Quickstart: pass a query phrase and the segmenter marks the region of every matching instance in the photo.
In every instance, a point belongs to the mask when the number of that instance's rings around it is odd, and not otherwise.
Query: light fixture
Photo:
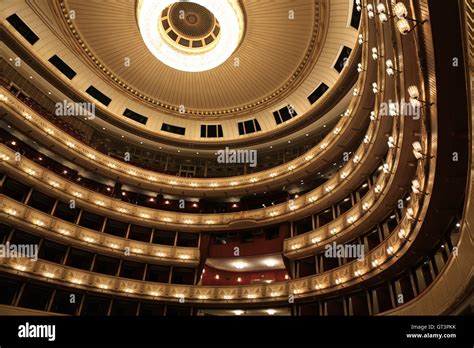
[[[43,275],[48,278],[54,278],[54,274],[50,272],[44,272]]]
[[[375,14],[373,7],[373,5],[371,4],[367,4],[366,9],[367,7],[368,16],[370,19],[374,18]]]
[[[420,159],[428,157],[432,158],[432,155],[431,157],[424,153],[423,154],[423,149],[421,143],[418,141],[416,141],[412,143],[414,157],[419,160]]]
[[[373,60],[377,60],[379,58],[378,49],[375,47],[373,47],[372,50],[372,56]]]
[[[411,181],[413,182],[412,183],[411,188],[414,193],[417,194],[421,193],[420,188],[420,182],[416,179]]]
[[[391,59],[387,59],[389,60],[386,60],[386,71],[387,75],[392,76],[396,73],[399,73],[399,71],[394,68],[394,64],[392,60]]]
[[[410,85],[407,90],[410,97],[410,103],[415,107],[419,106],[420,102],[419,101],[420,94],[419,93],[418,87],[414,85]]]
[[[242,269],[246,267],[247,265],[247,263],[239,261],[236,262],[235,263],[234,261],[233,266],[238,269]]]
[[[386,13],[386,8],[384,4],[382,3],[378,3],[377,6],[377,11],[379,14],[382,13]]]
[[[206,12],[215,17],[216,25],[219,29],[218,35],[209,46],[201,40],[201,47],[184,46],[170,39],[162,24],[162,12],[177,1],[171,0],[138,0],[136,9],[138,26],[144,42],[152,54],[163,63],[175,69],[188,72],[200,72],[212,69],[222,64],[234,53],[241,41],[244,31],[244,16],[238,0],[194,0],[191,2],[202,7]],[[195,22],[199,20],[199,15],[192,13],[192,17],[185,16],[184,21]],[[168,19],[168,25],[173,25],[172,20]],[[190,43],[190,38],[182,37]]]
[[[404,18],[397,20],[396,26],[399,32],[403,35],[407,35],[413,28],[411,28],[409,22]]]
[[[273,309],[269,309],[266,311],[268,314],[269,315],[274,315],[276,312],[277,311]]]
[[[268,267],[273,267],[277,265],[275,264],[277,264],[275,260],[271,259],[266,259],[268,260],[264,260],[264,264]]]
[[[377,82],[373,82],[372,85],[372,90],[374,94],[376,94],[380,91],[379,90]]]
[[[389,136],[388,139],[387,144],[389,148],[396,148],[395,140],[393,136]]]
[[[7,214],[14,216],[18,213],[17,212],[16,210],[11,208],[7,208],[6,210]]]
[[[377,6],[377,11],[379,16],[379,20],[383,23],[384,23],[388,21],[388,17],[386,12],[386,8],[384,4],[382,3],[378,3]]]
[[[95,241],[96,240],[92,237],[86,236],[82,238],[85,239],[83,240],[89,243],[94,243]]]
[[[405,239],[407,235],[406,230],[402,228],[401,228],[398,233],[398,237],[401,239]]]
[[[408,11],[406,7],[403,2],[399,2],[393,5],[393,13],[400,19],[404,18],[408,15]]]
[[[239,316],[245,313],[243,310],[234,310],[233,313],[238,316]]]
[[[347,223],[352,224],[356,221],[357,218],[355,216],[351,216],[347,218]]]

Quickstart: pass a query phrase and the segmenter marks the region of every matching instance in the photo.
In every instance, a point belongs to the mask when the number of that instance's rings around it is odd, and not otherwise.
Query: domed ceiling
[[[90,58],[97,64],[101,64],[109,75],[111,83],[120,83],[120,87],[127,86],[144,101],[169,111],[185,108],[187,114],[193,115],[249,113],[251,109],[280,100],[302,81],[316,61],[325,33],[326,20],[322,17],[325,12],[325,0],[286,0],[232,1],[241,13],[239,40],[236,47],[222,64],[204,71],[192,72],[180,70],[160,61],[149,48],[140,25],[141,15],[156,28],[155,39],[160,35],[160,31],[166,31],[168,41],[174,41],[174,46],[168,42],[172,50],[186,49],[193,54],[192,50],[203,51],[214,45],[232,46],[233,42],[219,36],[231,31],[229,19],[224,23],[215,20],[221,13],[215,13],[195,3],[184,4],[171,1],[143,1],[63,0],[61,4],[63,14],[67,15],[71,10],[75,10],[75,17],[69,28]],[[158,8],[160,16],[154,18],[150,8]],[[140,12],[142,3],[150,7]],[[215,1],[202,1],[205,6]],[[212,48],[205,53],[213,55]],[[227,1],[219,0],[218,6]],[[202,64],[210,63],[207,58]],[[181,12],[183,19],[179,18]]]

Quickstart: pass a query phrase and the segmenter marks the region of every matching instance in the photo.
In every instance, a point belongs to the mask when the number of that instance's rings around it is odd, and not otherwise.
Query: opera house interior
[[[468,316],[473,314],[474,217],[472,155],[472,114],[474,25],[473,4],[470,0],[77,0],[2,0],[0,38],[0,316],[229,316],[233,317],[266,316]]]

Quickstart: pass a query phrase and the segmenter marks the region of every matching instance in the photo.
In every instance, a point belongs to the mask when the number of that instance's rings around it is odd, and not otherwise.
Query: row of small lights
[[[361,217],[356,214],[348,217],[346,219],[347,224],[352,225]],[[329,232],[330,236],[333,236],[339,233],[340,231],[338,228],[334,227],[330,229],[329,228]],[[372,203],[366,202],[362,204],[362,208],[364,212],[367,212],[370,208]],[[316,244],[321,242],[322,238],[319,236],[315,237],[314,236],[311,240],[312,244]],[[290,246],[291,250],[297,250],[303,247],[304,246],[298,243],[297,243]],[[374,192],[379,195],[382,190],[382,187],[379,183],[374,188]],[[330,237],[327,237],[327,239],[330,238]]]
[[[396,22],[396,26],[401,35],[405,35],[409,34],[416,26],[425,22],[426,21],[421,22],[411,18],[408,18],[408,11],[406,7],[402,2],[398,2],[393,4],[392,8],[394,15],[389,15],[386,7],[384,3],[378,3],[375,11],[372,4],[368,4],[362,7],[361,0],[356,0],[356,7],[359,12],[361,11],[363,7],[367,9],[368,18],[372,19],[376,16],[376,12],[381,23],[385,23],[389,21],[389,18],[393,18]],[[409,21],[416,23],[414,27],[410,27]]]
[[[378,268],[382,263],[381,259],[375,259],[371,262],[373,269]],[[298,295],[309,291],[309,289],[299,288],[292,291],[294,295]],[[335,285],[339,285],[343,283],[348,281],[350,279],[344,278],[336,278],[334,281]],[[57,277],[53,272],[46,271],[41,274],[46,277],[51,279]],[[23,272],[27,270],[27,266],[16,264],[12,266],[12,267]],[[355,277],[359,277],[366,273],[362,268],[361,268],[353,272]],[[321,290],[330,285],[328,284],[323,284],[319,283],[314,286],[314,290]],[[271,292],[269,295],[272,297],[278,297],[283,296],[286,294],[279,292]],[[82,284],[82,280],[78,278],[72,278],[68,280],[75,284]],[[387,248],[387,253],[392,256],[395,251],[392,245]],[[253,293],[245,296],[249,299],[255,299],[259,297],[257,294]],[[97,284],[96,287],[103,289],[109,289],[109,286],[105,284]],[[223,295],[222,297],[226,300],[230,300],[234,299],[234,296],[230,295]],[[133,293],[136,291],[131,288],[127,288],[122,291],[128,293]],[[160,295],[156,292],[150,292],[149,295],[154,297],[158,297]],[[177,298],[183,298],[186,296],[181,293],[173,295]],[[199,299],[207,299],[208,297],[200,294]],[[404,230],[400,230],[399,234],[403,232],[405,234]]]
[[[86,234],[81,237],[85,242],[93,244],[95,243],[100,244],[99,239],[94,237]],[[38,218],[34,218],[31,222],[35,225],[41,227],[46,227],[46,222]],[[68,236],[72,236],[74,234],[69,230],[61,227],[56,229],[60,234]],[[4,210],[8,215],[13,216],[17,216],[18,211],[12,208],[5,208]],[[186,253],[182,253],[176,256],[183,260],[190,260],[192,256]],[[131,249],[131,252],[138,254],[142,254],[145,253],[144,249],[135,247]],[[166,257],[170,257],[168,253],[162,252],[156,252],[154,255],[161,258]],[[107,244],[110,248],[115,249],[120,249],[120,245],[112,242]]]
[[[36,176],[36,171],[28,167],[24,167],[24,171],[32,176]],[[55,188],[60,188],[61,184],[56,181],[50,179],[49,185]],[[96,200],[94,203],[98,206],[102,207],[106,207],[106,203],[102,200]],[[117,207],[116,209],[121,213],[125,214],[129,212],[129,210],[123,207]],[[72,195],[77,198],[83,198],[83,194],[77,191],[73,191]],[[340,177],[343,179],[347,178],[350,172],[346,170],[341,173]],[[333,185],[329,185],[325,187],[325,193],[330,193],[334,187]],[[313,203],[319,198],[314,196],[308,198],[309,203]],[[9,160],[11,158],[5,154],[0,154],[1,158],[5,160]],[[141,213],[140,216],[143,218],[149,219],[150,215],[145,213]],[[192,224],[195,222],[191,219],[187,219],[183,221],[186,224]],[[292,211],[298,208],[294,204],[290,203],[289,207]],[[354,163],[359,163],[360,157],[356,155],[353,160]],[[269,213],[269,216],[273,217],[279,214],[277,213],[279,212],[273,211]],[[215,224],[215,220],[206,220],[205,223],[209,225],[211,224]],[[164,217],[162,221],[169,222],[174,220],[168,217]],[[169,204],[169,201],[165,201],[165,204]],[[232,207],[235,208],[236,204],[234,203]],[[294,198],[298,198],[297,196]]]
[[[23,170],[27,173],[32,176],[36,176],[36,171],[26,166]],[[59,188],[62,186],[56,181],[50,179],[49,185],[55,188]],[[106,207],[107,205],[103,200],[98,199],[94,203],[98,206],[102,207]],[[351,170],[345,170],[340,174],[340,178],[343,179],[347,178]],[[129,209],[122,207],[115,208],[121,213],[125,214],[129,213]],[[329,194],[333,189],[335,185],[327,185],[325,188],[325,192]],[[77,191],[73,191],[72,195],[77,198],[83,198],[83,194]],[[294,204],[294,202],[290,201],[289,208],[292,212],[298,208]],[[317,201],[319,197],[312,196],[308,198],[309,203],[313,203]],[[195,224],[195,221],[192,219],[187,219],[182,222],[187,225],[191,224]],[[281,213],[277,211],[272,211],[268,214],[271,218],[276,216]],[[217,223],[215,220],[209,219],[204,222],[205,224],[210,225]],[[353,162],[357,164],[361,160],[360,156],[354,155]],[[171,222],[175,220],[169,217],[164,217],[161,219],[165,222]],[[149,219],[150,215],[146,213],[140,213],[140,217],[147,219]],[[5,154],[0,154],[1,158],[5,160],[9,160],[11,158]],[[165,201],[165,204],[169,204],[169,201]],[[233,209],[236,205],[234,202]]]
[[[408,89],[411,98],[410,100],[412,104],[417,104],[419,93],[416,86],[410,86]],[[393,64],[391,60],[387,60],[387,72],[390,76],[394,72],[393,68]],[[349,224],[353,224],[357,220],[357,216],[351,216],[346,219]],[[394,137],[389,137],[388,143],[389,147],[394,148]],[[375,81],[372,85],[374,94],[378,94],[378,85]],[[382,168],[385,174],[390,171],[389,165],[386,162]],[[373,59],[376,60],[379,58],[376,48],[373,48]],[[374,189],[375,193],[379,194],[382,189],[380,185],[376,185]],[[321,241],[321,237],[316,237],[311,240],[313,244],[319,243]],[[292,251],[301,248],[301,244],[295,244],[291,246]],[[370,207],[369,203],[363,203],[363,210],[367,211]],[[333,236],[338,232],[337,228],[332,228],[329,232]],[[359,34],[359,43],[361,44],[365,42],[362,34]],[[358,63],[358,69],[359,73],[364,71],[361,63]],[[356,88],[355,88],[352,96],[358,96],[360,91]],[[376,119],[375,115],[375,111],[371,111],[371,118],[372,122]],[[418,180],[414,180],[411,188],[419,186]],[[367,135],[364,138],[364,143],[369,143],[371,138]],[[348,173],[345,172],[341,173],[341,178],[347,177]],[[331,191],[332,187],[330,186],[325,188],[327,192]],[[353,161],[357,163],[360,159],[356,156]],[[347,109],[346,113],[350,111]]]
[[[379,268],[383,262],[389,259],[382,260],[381,258],[377,258],[372,260],[371,264],[373,269]],[[398,232],[398,237],[403,240],[407,240],[407,232],[404,228],[400,228]],[[413,208],[407,208],[407,216],[408,220],[414,220],[414,213]],[[339,277],[334,280],[335,285],[339,285],[350,280],[350,279]],[[393,245],[387,247],[386,251],[389,256],[393,256],[396,251]],[[361,268],[354,271],[354,276],[359,277],[367,273]],[[327,284],[321,284],[319,283],[314,286],[315,290],[321,290],[328,286]],[[303,293],[308,290],[300,288],[293,290],[293,294],[297,295]],[[27,268],[23,265],[14,265],[13,267],[24,272]],[[283,296],[284,294],[277,292],[272,292],[269,296],[274,297]],[[49,278],[54,278],[54,274],[50,272],[45,272],[43,275]],[[253,299],[257,298],[257,295],[253,294],[249,294],[246,298]],[[233,299],[233,296],[228,295],[224,295],[224,299],[228,300]],[[81,281],[77,279],[74,279],[70,281],[80,285]],[[124,292],[133,293],[133,289],[125,289]],[[103,285],[98,285],[99,288],[105,289],[108,287]],[[177,294],[176,297],[180,298],[185,296],[182,294]],[[149,295],[151,295],[155,297],[159,294],[154,293]],[[456,227],[461,227],[460,223],[456,223]],[[200,296],[200,299],[206,299],[206,296]],[[217,275],[216,279],[219,279]]]
[[[152,182],[158,182],[158,177],[151,175],[142,175],[140,176]],[[72,149],[76,149],[76,143],[70,140],[65,140],[64,142],[66,146]],[[179,183],[175,180],[170,180],[166,182],[172,186],[182,185],[187,183],[179,182]],[[44,131],[51,136],[55,135],[55,131],[49,127],[45,127]],[[225,185],[213,182],[207,185],[208,187],[215,188],[220,187],[221,185],[225,187]],[[273,178],[285,172],[274,171],[267,176]],[[314,158],[315,154],[307,154],[304,159],[307,162],[311,161]],[[206,186],[196,182],[192,182],[188,184],[191,187],[195,187]],[[113,169],[117,169],[117,165],[115,163],[108,161],[107,166]],[[240,184],[244,184],[244,182],[233,181],[229,183],[231,187],[236,186]],[[251,177],[248,182],[251,183],[255,183],[259,181],[259,177]],[[86,155],[89,159],[94,160],[96,159],[96,155],[92,153],[87,153]],[[127,170],[127,173],[132,176],[138,176],[138,173],[134,170]],[[28,113],[24,112],[23,115],[27,120],[32,120],[32,116]],[[297,164],[293,164],[287,168],[290,172],[297,168]],[[9,98],[0,93],[0,100],[7,102]],[[320,145],[320,149],[324,150],[328,145],[327,141]],[[299,161],[296,158],[295,162]]]
[[[391,169],[389,163],[385,163],[378,169],[383,171],[384,174],[390,174]],[[355,223],[359,217],[356,215],[350,215],[346,220],[349,225],[351,225]],[[420,187],[418,180],[412,180],[412,188],[414,192]],[[373,189],[376,194],[380,194],[383,188],[380,184],[376,184]],[[363,212],[367,212],[370,208],[371,204],[368,202],[364,202],[362,205]],[[322,241],[321,237],[318,236],[311,239],[311,241],[314,245]],[[297,250],[304,246],[297,243],[290,246],[291,250]],[[331,236],[335,235],[339,232],[337,228],[330,228],[329,232]],[[393,137],[389,137],[389,147],[392,148],[395,146],[390,146],[392,140],[393,144],[395,144],[395,141]],[[346,177],[349,175],[345,172],[341,173],[341,178]],[[325,188],[328,193],[332,190],[332,186],[330,186]],[[354,158],[355,162],[357,162],[361,159],[357,158]]]

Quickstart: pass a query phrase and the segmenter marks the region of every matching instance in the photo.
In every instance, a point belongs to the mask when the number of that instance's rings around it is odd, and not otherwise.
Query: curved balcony
[[[131,260],[161,264],[197,266],[200,260],[200,253],[198,248],[182,247],[176,247],[164,245],[153,244],[122,238],[92,230],[57,218],[20,203],[4,195],[0,195],[0,221],[6,223],[13,224],[33,233],[42,235],[50,239],[59,241],[66,242],[70,245],[97,252],[114,256],[124,256],[126,249]]]
[[[391,266],[399,258],[400,254],[408,251],[412,236],[411,231],[417,225],[416,220],[420,209],[418,200],[414,199],[409,202],[415,216],[407,215],[385,241],[366,255],[363,261],[354,261],[330,271],[313,276],[285,282],[254,286],[224,287],[186,286],[137,281],[103,275],[96,273],[79,270],[42,260],[33,262],[28,259],[3,259],[3,267],[10,271],[61,284],[103,292],[117,293],[123,296],[145,298],[164,301],[178,302],[184,298],[187,303],[211,303],[215,304],[236,303],[258,303],[286,301],[290,295],[301,298],[318,294],[325,294],[355,285],[376,275]]]

